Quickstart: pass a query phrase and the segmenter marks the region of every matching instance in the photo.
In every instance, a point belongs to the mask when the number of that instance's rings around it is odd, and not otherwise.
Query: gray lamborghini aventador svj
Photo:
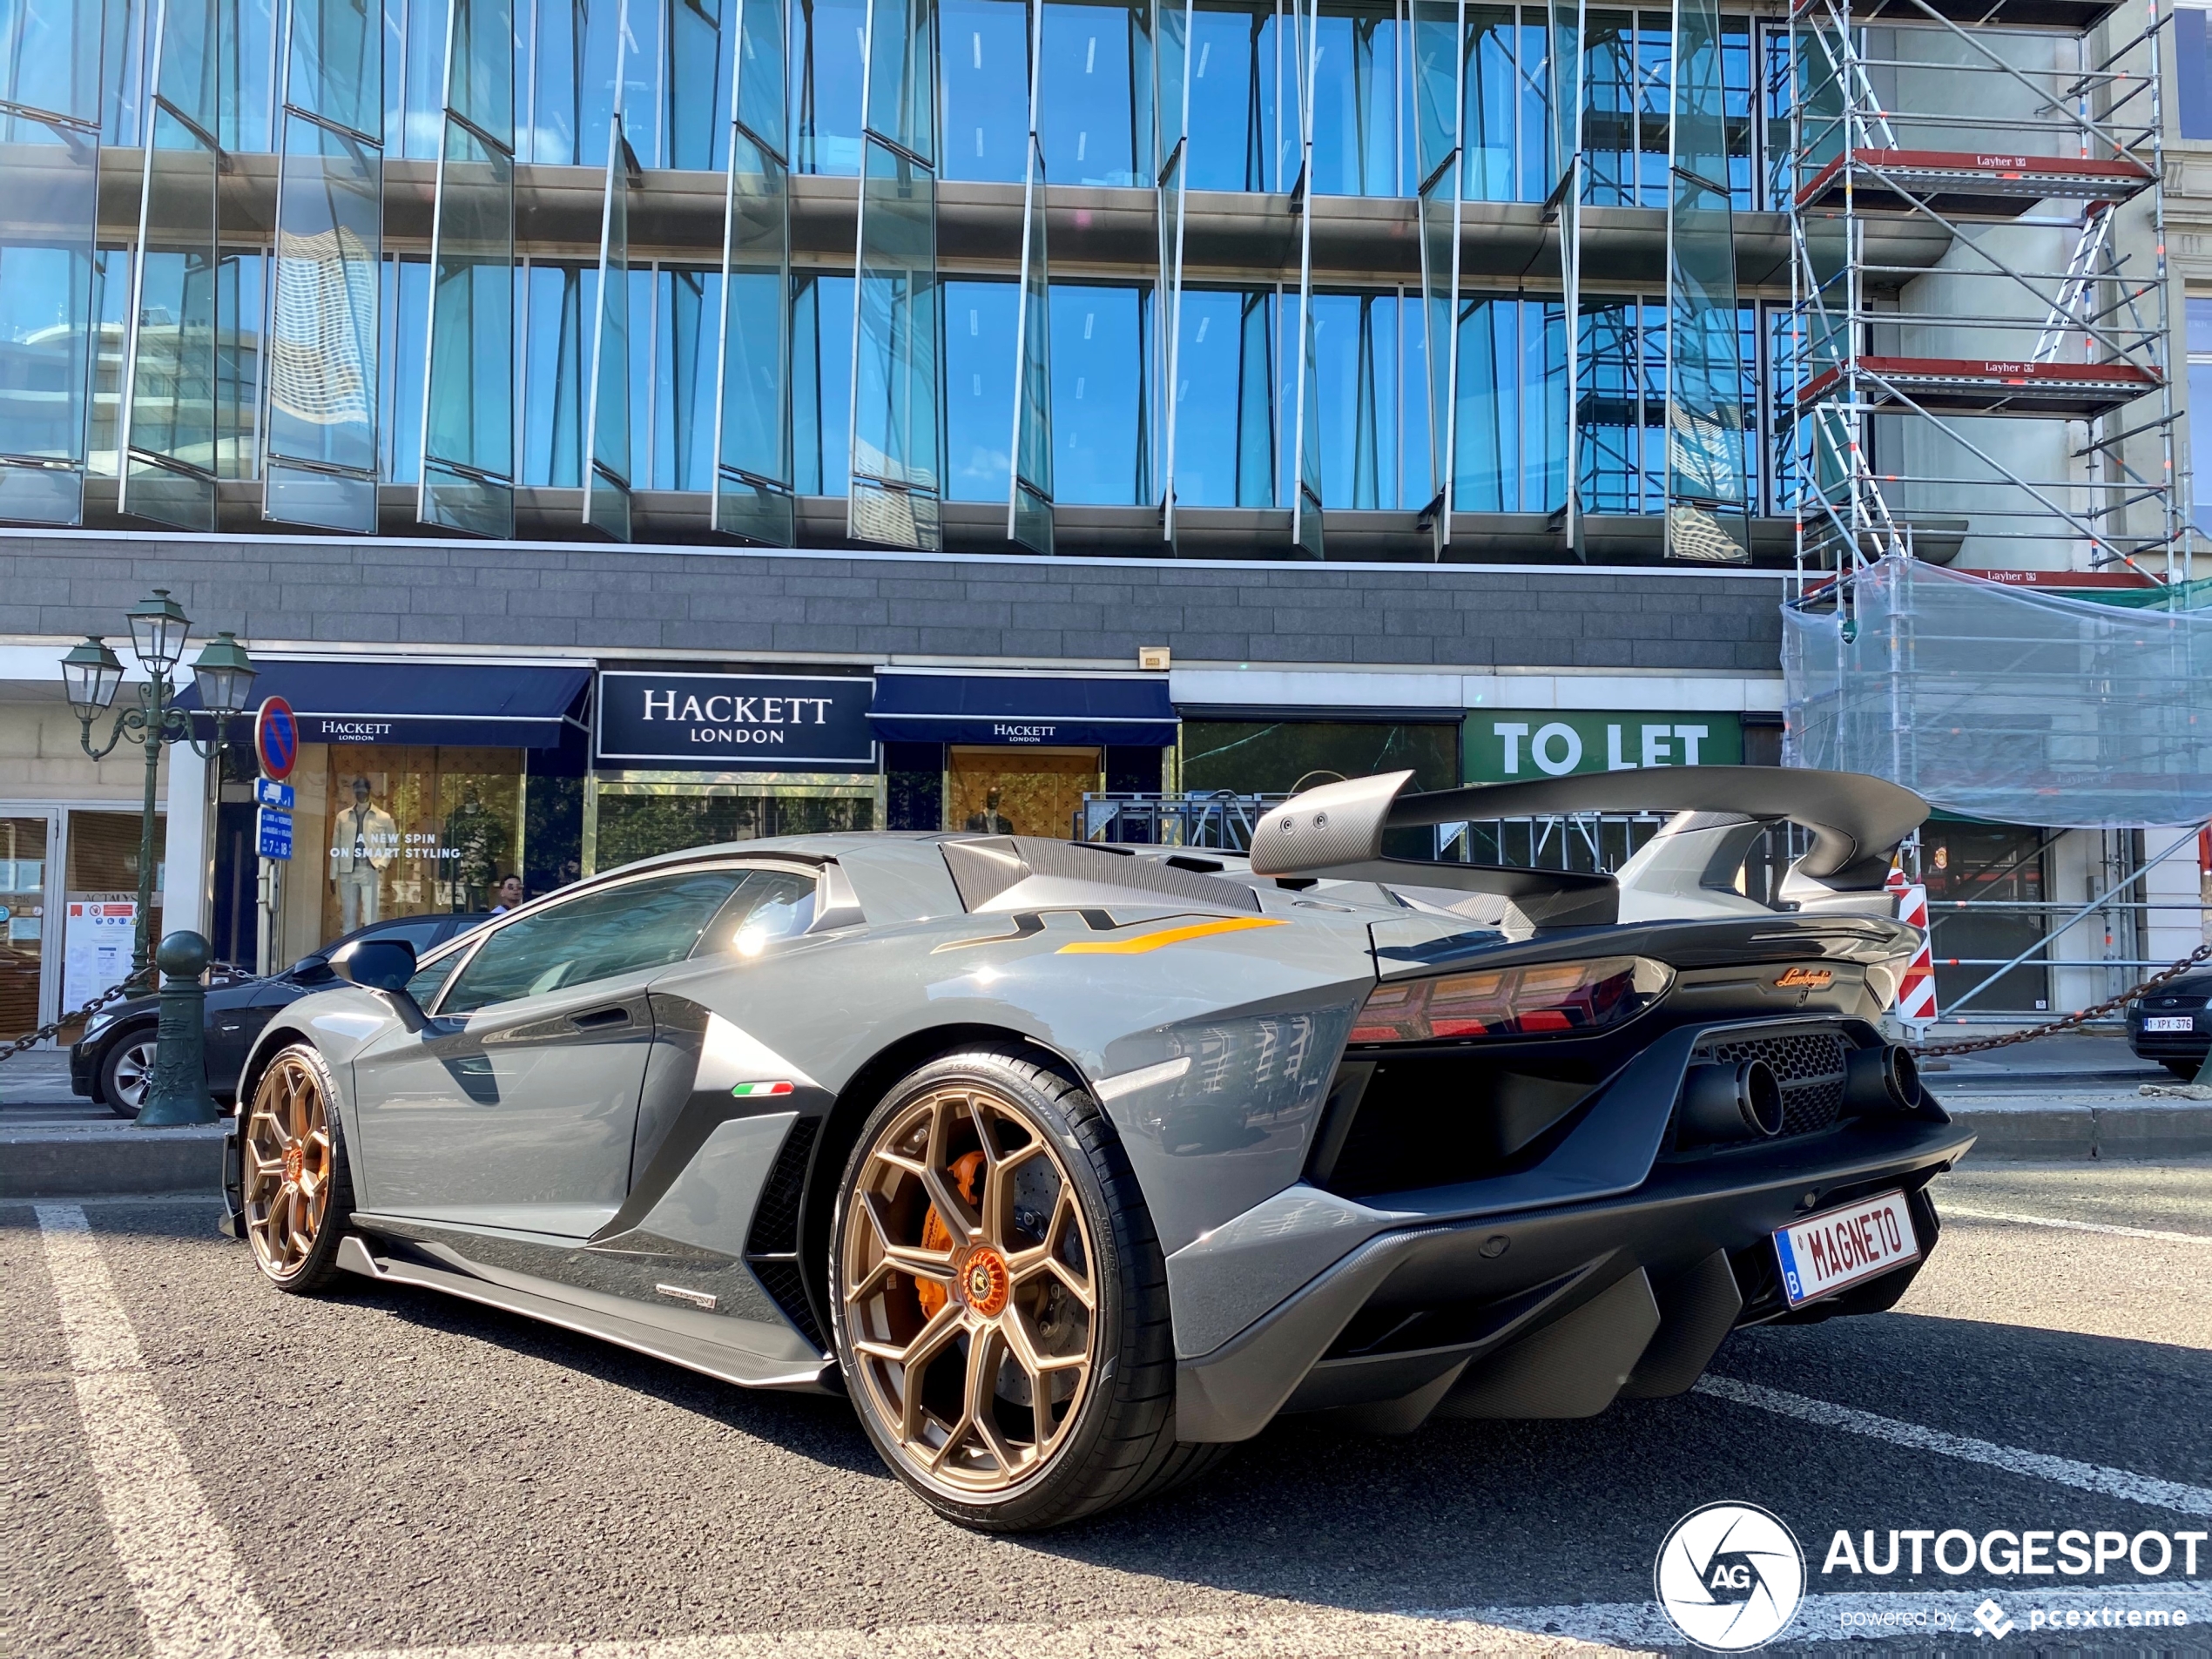
[[[1918,941],[1882,891],[1892,850],[1925,813],[1916,795],[1857,775],[1737,767],[1647,770],[1406,796],[1406,772],[1314,788],[1262,819],[1248,856],[958,833],[820,835],[705,848],[637,863],[561,890],[429,952],[368,940],[339,964],[350,982],[293,1003],[272,1020],[243,1068],[229,1170],[231,1223],[276,1286],[313,1291],[351,1273],[532,1315],[747,1387],[842,1392],[896,1474],[944,1515],[983,1528],[1044,1527],[1165,1489],[1286,1413],[1320,1413],[1364,1432],[1406,1433],[1432,1417],[1575,1417],[1691,1387],[1735,1326],[1888,1309],[1938,1242],[1926,1184],[1970,1147],[1877,1026]],[[1385,857],[1407,828],[1631,807],[1675,814],[1614,876]]]

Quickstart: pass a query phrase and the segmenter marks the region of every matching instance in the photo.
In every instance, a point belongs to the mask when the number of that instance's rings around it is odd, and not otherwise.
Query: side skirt
[[[743,1387],[812,1393],[839,1393],[830,1377],[835,1362],[826,1360],[802,1366],[746,1362],[743,1354],[623,1318],[578,1307],[547,1296],[410,1260],[375,1255],[362,1235],[348,1234],[341,1243],[336,1261],[341,1268],[378,1281],[433,1290],[597,1339]]]

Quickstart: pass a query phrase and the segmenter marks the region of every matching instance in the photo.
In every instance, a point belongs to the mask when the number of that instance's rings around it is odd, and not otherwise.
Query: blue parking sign
[[[293,854],[293,819],[291,813],[263,806],[257,812],[257,838],[259,857],[288,861]]]

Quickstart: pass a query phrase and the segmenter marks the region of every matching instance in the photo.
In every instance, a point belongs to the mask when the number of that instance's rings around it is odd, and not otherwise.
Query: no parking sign
[[[253,731],[254,750],[264,776],[279,780],[287,778],[296,763],[299,744],[297,718],[292,708],[283,698],[272,696],[264,700],[256,715]]]

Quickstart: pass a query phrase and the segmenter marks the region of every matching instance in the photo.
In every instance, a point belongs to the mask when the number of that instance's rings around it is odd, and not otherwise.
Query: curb
[[[1955,1123],[1979,1137],[1970,1157],[2035,1160],[2156,1159],[2212,1155],[2212,1106],[2184,1102],[2168,1105],[2085,1105],[2056,1109],[1990,1109],[1947,1103],[1946,1109]]]
[[[220,1190],[225,1124],[143,1130],[122,1123],[85,1129],[21,1130],[0,1135],[0,1201],[123,1194],[216,1194]]]

